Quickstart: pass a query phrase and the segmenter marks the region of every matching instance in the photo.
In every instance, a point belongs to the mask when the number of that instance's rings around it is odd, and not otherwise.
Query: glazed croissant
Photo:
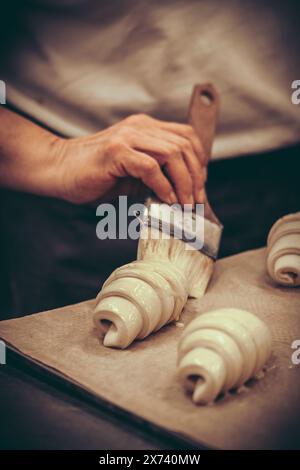
[[[268,273],[274,281],[285,286],[300,286],[300,212],[281,217],[272,227],[269,233],[267,243],[267,265]]]
[[[115,270],[106,281],[96,299],[96,304],[94,316],[94,322],[100,334],[104,336],[103,345],[118,348],[126,348],[136,339],[143,339],[151,333],[158,330],[164,325],[179,318],[188,296],[187,289],[187,282],[179,269],[170,262],[150,261],[139,260],[123,266]]]
[[[178,345],[178,365],[177,374],[180,381],[187,390],[193,393],[192,398],[195,403],[203,405],[214,401],[218,396],[222,392],[241,387],[245,382],[260,371],[269,357],[271,350],[271,338],[268,328],[258,317],[244,310],[229,308],[223,308],[200,315],[190,323],[185,329]]]

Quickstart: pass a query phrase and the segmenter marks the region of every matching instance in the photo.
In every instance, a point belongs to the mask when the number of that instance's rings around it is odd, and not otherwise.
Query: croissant
[[[192,398],[195,403],[203,405],[213,402],[220,393],[241,387],[245,382],[260,371],[269,357],[271,350],[271,335],[266,325],[256,316],[244,310],[229,308],[223,308],[218,310],[211,311],[201,315],[188,324],[183,333],[178,345],[178,360],[177,375],[184,388],[193,393]]]
[[[269,274],[274,281],[285,286],[300,286],[300,212],[281,217],[272,227],[269,233],[267,243],[267,269]]]
[[[143,339],[151,333],[158,330],[164,325],[175,320],[178,320],[188,297],[188,288],[186,279],[178,268],[172,263],[167,262],[139,260],[123,266],[115,270],[106,281],[96,299],[96,305],[94,313],[94,322],[101,336],[104,336],[103,343],[107,347],[126,348],[136,339]]]

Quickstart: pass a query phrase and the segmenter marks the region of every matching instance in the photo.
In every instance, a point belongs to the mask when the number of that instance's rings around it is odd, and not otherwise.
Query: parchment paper
[[[0,337],[23,354],[57,371],[76,382],[89,391],[157,425],[209,446],[223,448],[265,448],[274,445],[277,435],[287,430],[291,419],[300,414],[300,365],[293,365],[291,359],[292,352],[291,345],[295,339],[300,339],[300,289],[280,288],[274,285],[265,270],[265,250],[261,249],[226,258],[217,262],[215,272],[207,293],[201,301],[189,301],[181,321],[186,324],[194,315],[214,308],[231,306],[247,309],[262,318],[270,327],[273,337],[273,352],[264,377],[250,382],[242,393],[228,395],[210,407],[196,407],[175,380],[176,354],[177,343],[183,327],[170,325],[143,341],[134,343],[128,350],[122,351],[104,348],[93,331],[92,318],[93,301],[83,303],[12,320],[0,321]]]

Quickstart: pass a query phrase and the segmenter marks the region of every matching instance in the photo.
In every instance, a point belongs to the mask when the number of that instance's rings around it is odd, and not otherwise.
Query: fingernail
[[[187,199],[188,203],[187,201],[187,204],[191,204],[193,208],[194,206],[194,202],[195,204],[194,198],[191,194]]]
[[[197,198],[197,202],[200,203],[204,203],[205,199],[205,193],[204,189],[201,189],[198,193]]]
[[[173,204],[177,203],[177,198],[174,192],[172,192],[174,191],[170,192],[168,198],[168,202],[169,204]]]

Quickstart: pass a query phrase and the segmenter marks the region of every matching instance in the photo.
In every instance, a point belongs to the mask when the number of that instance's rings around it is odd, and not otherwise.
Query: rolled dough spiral
[[[121,348],[126,348],[136,339],[142,339],[171,321],[178,320],[187,299],[187,282],[178,268],[171,263],[157,261],[139,260],[116,269],[106,281],[97,297],[94,318],[94,322],[100,333],[104,338],[102,343],[106,346]]]
[[[178,365],[177,374],[179,379],[185,388],[193,393],[192,398],[196,404],[203,405],[214,401],[220,393],[240,387],[249,379],[260,371],[270,355],[271,349],[271,336],[267,327],[258,317],[244,310],[229,308],[223,308],[200,315],[190,323],[185,329],[178,345]]]
[[[267,243],[267,266],[268,272],[272,279],[281,285],[294,287],[300,285],[300,212],[281,217],[272,227],[269,233]]]

